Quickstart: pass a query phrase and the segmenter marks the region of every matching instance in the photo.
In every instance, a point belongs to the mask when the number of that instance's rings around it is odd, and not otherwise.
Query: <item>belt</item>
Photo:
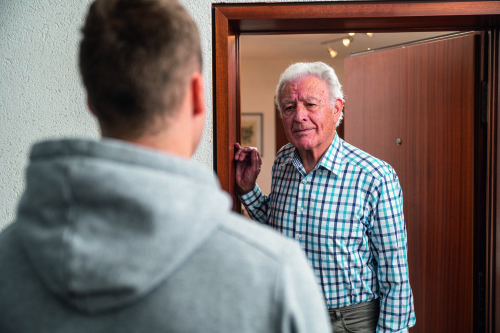
[[[373,324],[373,328],[370,328],[370,333],[372,330],[375,332],[379,314],[378,310],[379,306],[379,299],[375,299],[370,301],[359,303],[354,305],[336,308],[332,308],[328,309],[332,324],[339,321],[346,332],[351,332],[347,326],[344,317],[353,319],[353,315],[359,321],[360,319],[365,323],[366,327],[371,327]],[[355,312],[361,311],[366,308],[376,311],[376,315],[374,312],[373,317],[371,316],[364,318],[362,314],[360,318]]]
[[[379,302],[379,298],[370,301],[364,302],[363,302],[349,306],[334,308],[332,308],[328,309],[329,312],[335,314],[345,312],[350,312],[363,307],[372,305],[372,303]]]

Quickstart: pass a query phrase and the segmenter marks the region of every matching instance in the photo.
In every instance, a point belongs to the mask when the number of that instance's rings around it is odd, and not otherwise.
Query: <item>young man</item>
[[[402,193],[397,175],[391,166],[346,143],[336,135],[336,127],[343,117],[343,96],[340,83],[333,69],[323,62],[293,64],[282,74],[276,90],[276,104],[279,108],[287,138],[290,142],[279,151],[273,165],[271,193],[266,197],[255,184],[261,163],[259,153],[254,149],[237,145],[235,157],[237,189],[249,215],[254,219],[267,224],[299,242],[310,260],[322,289],[329,309],[332,325],[336,332],[404,332],[415,323],[412,293],[408,278],[406,231],[403,214]]]
[[[27,172],[26,189],[19,204],[17,218],[0,236],[0,332],[303,332],[326,332],[330,329],[326,309],[306,259],[297,245],[272,231],[251,223],[231,212],[228,196],[220,189],[212,172],[190,160],[200,140],[205,118],[200,43],[195,23],[184,8],[175,0],[96,0],[91,6],[84,26],[80,50],[80,69],[88,96],[89,107],[98,120],[103,138],[99,141],[76,139],[54,140],[38,143],[33,147]]]

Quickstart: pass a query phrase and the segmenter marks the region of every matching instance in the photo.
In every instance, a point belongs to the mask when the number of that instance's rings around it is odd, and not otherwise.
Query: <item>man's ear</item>
[[[201,73],[197,72],[193,74],[191,84],[192,89],[193,107],[193,116],[200,116],[200,115],[204,117],[205,111],[204,88],[203,83],[203,79]]]
[[[201,140],[205,123],[205,105],[203,83],[203,79],[201,73],[196,72],[192,75],[190,84],[191,86],[192,110],[191,113],[191,135],[192,141],[191,152],[190,157],[194,153],[198,146]]]
[[[340,115],[342,111],[344,106],[343,103],[342,99],[338,98],[337,98],[335,102],[335,111],[334,111],[336,115]]]

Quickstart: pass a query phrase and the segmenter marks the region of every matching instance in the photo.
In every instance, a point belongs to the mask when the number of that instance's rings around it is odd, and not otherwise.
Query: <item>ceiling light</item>
[[[368,32],[365,34],[369,37],[372,37],[373,35],[373,33],[369,32]]]
[[[329,46],[328,45],[328,50],[331,58],[335,58],[338,54],[338,52],[333,49]]]
[[[329,44],[333,44],[337,42],[342,42],[345,47],[349,47],[350,43],[354,41],[354,37],[355,33],[350,33],[344,37],[337,38],[321,42],[320,44],[325,45],[326,45],[327,48],[331,58],[335,58],[338,54],[338,51],[334,50]]]
[[[344,38],[343,37],[342,42],[345,47],[348,47],[349,46],[351,42],[351,38]]]

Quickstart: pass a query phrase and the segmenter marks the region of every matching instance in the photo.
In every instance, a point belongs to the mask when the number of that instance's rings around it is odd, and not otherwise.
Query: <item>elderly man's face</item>
[[[289,141],[301,152],[310,152],[317,156],[321,156],[326,150],[334,138],[336,125],[342,110],[343,104],[341,100],[337,99],[335,106],[332,108],[329,97],[328,85],[321,79],[315,76],[306,76],[284,84],[280,94],[280,102],[282,113],[282,118],[285,132]]]

